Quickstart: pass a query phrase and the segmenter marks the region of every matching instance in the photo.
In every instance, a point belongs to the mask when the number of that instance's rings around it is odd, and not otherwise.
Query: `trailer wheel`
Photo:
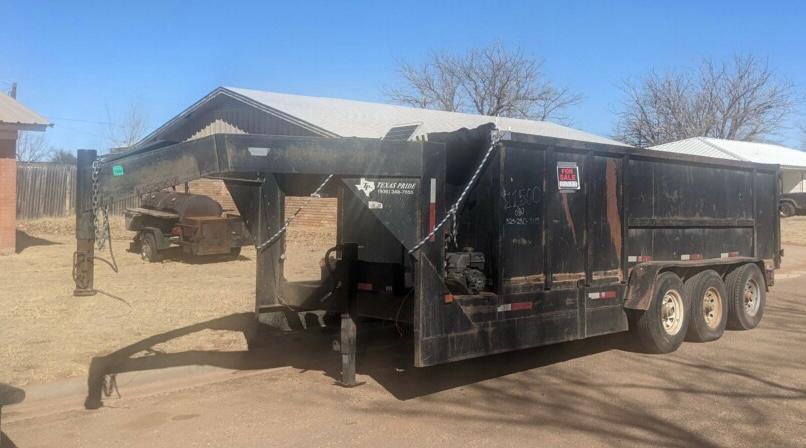
[[[156,239],[154,235],[150,233],[145,233],[140,236],[141,246],[141,257],[144,261],[149,262],[156,262],[160,260],[160,256],[157,248],[157,244]]]
[[[749,330],[755,328],[762,319],[766,302],[766,285],[765,280],[758,266],[754,264],[747,264],[736,269],[727,276],[728,304],[728,318],[727,327],[736,330]]]
[[[687,339],[699,342],[706,342],[719,339],[724,332],[727,323],[728,305],[726,289],[722,278],[716,271],[706,270],[695,275],[685,281],[685,290],[691,302],[691,318],[687,334]]]
[[[780,204],[779,211],[781,217],[790,217],[795,215],[796,213],[796,209],[794,205],[790,202],[784,202]]]
[[[675,351],[684,342],[689,323],[691,306],[683,283],[675,273],[665,272],[657,276],[655,292],[649,309],[640,313],[635,320],[637,335],[642,345],[649,353],[667,353]]]

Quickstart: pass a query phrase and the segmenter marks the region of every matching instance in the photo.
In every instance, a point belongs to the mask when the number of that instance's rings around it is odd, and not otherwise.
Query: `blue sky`
[[[420,59],[432,49],[458,51],[499,41],[546,59],[545,70],[554,81],[584,95],[583,102],[571,110],[575,127],[604,135],[611,134],[621,99],[620,82],[650,71],[694,66],[703,57],[728,58],[737,53],[750,53],[769,59],[769,64],[806,94],[806,1],[659,1],[389,2],[295,2],[65,1],[0,1],[0,88],[5,90],[11,81],[19,82],[19,99],[56,123],[47,133],[52,145],[68,149],[106,147],[106,120],[116,120],[133,100],[143,104],[151,130],[220,85],[382,102],[381,88],[396,82],[395,61]],[[793,128],[780,139],[787,144],[800,145],[801,134]]]

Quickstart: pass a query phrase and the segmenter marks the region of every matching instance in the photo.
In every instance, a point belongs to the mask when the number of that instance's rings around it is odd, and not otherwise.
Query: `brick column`
[[[16,140],[4,138],[0,138],[0,255],[9,255],[14,253],[16,248],[15,234],[16,228]]]

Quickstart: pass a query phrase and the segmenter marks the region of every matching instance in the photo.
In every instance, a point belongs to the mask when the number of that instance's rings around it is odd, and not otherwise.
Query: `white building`
[[[701,137],[695,137],[652,147],[648,149],[663,151],[736,160],[780,165],[783,173],[783,184],[782,193],[797,192],[806,192],[806,152],[773,144],[729,140]]]

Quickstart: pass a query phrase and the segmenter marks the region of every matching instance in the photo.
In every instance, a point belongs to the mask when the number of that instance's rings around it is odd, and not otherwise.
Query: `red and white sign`
[[[558,188],[561,190],[580,190],[579,169],[576,162],[557,162],[557,170]]]

